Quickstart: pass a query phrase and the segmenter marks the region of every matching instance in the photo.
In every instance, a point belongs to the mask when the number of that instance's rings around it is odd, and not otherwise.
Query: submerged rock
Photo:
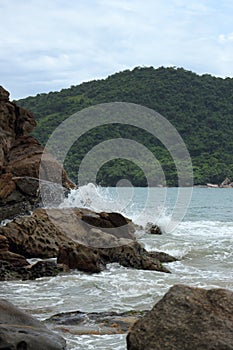
[[[37,320],[15,306],[6,300],[0,298],[0,349],[11,350],[40,350],[44,349],[49,350],[66,350],[66,342],[62,337],[55,333],[51,331],[41,323]]]
[[[127,337],[127,349],[130,350],[192,350],[196,349],[201,350],[233,350],[233,292],[228,290],[220,289],[207,290],[199,288],[193,288],[182,285],[174,285],[168,292],[154,307],[151,311],[135,323]]]
[[[107,334],[122,334],[127,333],[136,321],[147,313],[147,311],[129,311],[120,313],[114,312],[96,312],[86,313],[78,311],[62,313],[53,316],[46,320],[46,323],[55,325],[60,330],[64,330],[73,334],[79,335],[90,334],[98,334],[102,335]]]

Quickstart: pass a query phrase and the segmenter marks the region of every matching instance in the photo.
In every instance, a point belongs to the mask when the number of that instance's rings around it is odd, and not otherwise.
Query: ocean
[[[0,282],[0,297],[5,298],[27,311],[39,319],[43,320],[57,313],[71,311],[95,312],[108,311],[148,310],[175,284],[183,284],[191,286],[207,288],[225,288],[233,290],[233,189],[215,188],[194,188],[186,194],[185,205],[178,203],[182,208],[182,215],[171,225],[174,209],[177,204],[178,188],[152,188],[148,196],[148,188],[101,188],[90,184],[77,190],[73,190],[69,196],[62,205],[63,207],[82,206],[97,210],[119,211],[141,226],[136,233],[138,240],[149,250],[156,250],[163,251],[177,257],[178,261],[165,265],[170,269],[171,275],[159,272],[128,269],[116,264],[110,264],[105,271],[92,275],[77,271],[55,277],[43,278],[32,281],[20,281]],[[78,335],[71,331],[62,334],[67,340],[69,350],[126,350],[126,335]],[[146,222],[157,223],[162,229],[163,235],[150,235],[145,233]]]

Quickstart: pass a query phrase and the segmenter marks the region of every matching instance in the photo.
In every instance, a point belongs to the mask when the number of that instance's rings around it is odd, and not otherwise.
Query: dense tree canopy
[[[201,76],[181,68],[167,68],[161,67],[157,69],[151,67],[145,68],[137,67],[131,71],[127,70],[110,76],[106,79],[88,82],[56,92],[45,93],[17,101],[19,105],[32,111],[37,121],[37,126],[33,134],[41,143],[45,144],[53,130],[64,120],[74,113],[87,107],[101,103],[114,102],[129,102],[148,107],[158,112],[168,119],[180,133],[192,158],[195,184],[204,184],[208,182],[219,183],[226,177],[233,178],[233,79],[229,78],[223,79],[206,74]],[[115,138],[127,138],[139,142],[152,152],[158,160],[165,174],[167,186],[177,185],[177,177],[175,165],[169,153],[162,144],[149,133],[135,127],[116,124],[110,126],[102,126],[89,131],[82,136],[71,148],[65,161],[65,167],[72,179],[76,182],[78,181],[78,171],[80,163],[87,153],[96,145],[103,141]],[[99,170],[97,176],[98,182],[104,185],[114,185],[122,178],[128,179],[136,186],[147,186],[147,179],[142,170],[143,166],[124,159],[107,161]],[[152,181],[154,185],[165,184],[159,173]],[[147,158],[142,161],[147,165]],[[89,176],[87,172],[86,177],[88,182]]]

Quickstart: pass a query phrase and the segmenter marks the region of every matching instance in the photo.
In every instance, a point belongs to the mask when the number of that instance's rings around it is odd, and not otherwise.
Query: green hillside
[[[201,76],[181,68],[167,68],[161,67],[157,69],[152,67],[146,68],[137,67],[131,71],[127,70],[113,75],[103,80],[96,80],[56,92],[47,93],[15,101],[21,106],[32,111],[37,119],[37,127],[33,134],[44,145],[52,131],[66,118],[83,108],[101,103],[120,101],[136,103],[153,109],[168,119],[177,129],[185,142],[191,156],[193,164],[195,184],[204,184],[208,182],[219,183],[226,177],[233,178],[233,79],[229,78],[224,79],[205,74]],[[167,185],[177,185],[176,169],[169,154],[160,142],[144,131],[133,127],[115,124],[111,126],[102,126],[86,133],[71,148],[65,162],[65,167],[72,179],[77,183],[77,177],[79,165],[85,154],[100,142],[109,139],[119,137],[132,139],[142,143],[153,152],[162,166],[165,173]],[[120,178],[128,178],[136,186],[146,186],[146,180],[140,168],[129,161],[121,159],[110,161],[101,168],[98,174],[98,182],[104,185],[115,185]],[[160,182],[157,178],[155,185]]]

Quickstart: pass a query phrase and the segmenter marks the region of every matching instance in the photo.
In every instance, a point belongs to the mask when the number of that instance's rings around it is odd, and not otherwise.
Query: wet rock
[[[217,289],[207,290],[199,288],[193,288],[181,285],[175,285],[168,292],[154,307],[151,311],[135,323],[127,337],[127,349],[130,350],[191,350],[195,349],[202,350],[233,350],[232,332],[233,326],[233,292],[222,289]]]
[[[49,258],[56,257],[60,246],[65,243],[69,243],[70,239],[64,234],[50,221],[48,215],[44,209],[36,209],[32,215],[25,216],[16,218],[5,226],[0,227],[0,233],[8,238],[10,250],[18,254],[22,254],[27,258]],[[67,220],[69,218],[63,217]]]
[[[40,204],[39,187],[39,178],[46,178],[52,182],[60,183],[63,187],[68,189],[76,187],[68,178],[64,170],[58,163],[44,148],[39,142],[28,134],[34,129],[36,123],[33,114],[26,110],[9,101],[9,93],[0,86],[0,221],[7,219],[11,219],[18,215],[26,214]],[[44,159],[42,168],[39,174],[42,154]]]
[[[63,245],[59,250],[57,258],[58,263],[66,265],[71,269],[77,269],[81,271],[92,273],[97,273],[103,270],[104,266],[104,265],[101,260],[99,255],[98,252],[94,252],[93,249],[87,247],[79,244],[71,246],[69,246]]]
[[[3,227],[0,227],[0,234],[5,236],[9,240],[10,250],[15,253],[24,255],[27,258],[47,258],[58,257],[58,262],[66,265],[72,269],[77,269],[87,272],[100,272],[106,264],[117,262],[126,267],[159,271],[164,272],[170,272],[162,264],[158,257],[146,251],[135,239],[133,235],[131,221],[113,213],[95,213],[89,210],[76,208],[68,209],[49,209],[45,210],[40,208],[35,210],[31,216],[26,216],[17,218]],[[87,217],[93,217],[108,228],[98,228],[94,227],[85,221]],[[127,222],[122,232],[118,227],[112,226],[123,222]],[[133,237],[133,239],[124,238],[127,237]],[[100,221],[104,217],[104,221]]]
[[[169,263],[177,261],[178,259],[166,253],[162,252],[154,251],[150,251],[149,253],[152,259],[153,258],[157,259],[162,263]]]
[[[68,209],[46,209],[37,208],[31,216],[18,217],[4,227],[0,227],[0,233],[8,238],[11,251],[22,254],[28,258],[32,258],[36,257],[43,258],[47,258],[56,257],[60,247],[67,245],[72,242],[85,246],[92,247],[92,248],[117,246],[122,244],[116,236],[116,232],[122,232],[117,227],[113,227],[112,221],[109,221],[109,227],[111,226],[111,233],[93,228],[93,227],[85,222],[86,218],[92,216],[101,217],[100,215],[89,210],[76,208]],[[123,236],[128,235],[133,238],[132,228],[124,227]],[[105,223],[108,221],[105,217]]]
[[[66,345],[65,340],[57,334],[51,331],[37,320],[15,306],[6,300],[0,298],[0,349],[11,350],[23,350],[27,349],[40,350],[44,349],[49,350],[66,350]]]
[[[0,281],[21,280],[34,280],[38,278],[55,276],[62,272],[68,272],[67,267],[60,264],[56,264],[55,262],[43,260],[31,265],[29,264],[26,266],[15,266],[8,262],[9,261],[0,260]]]
[[[64,267],[63,266],[58,264],[54,261],[44,260],[40,261],[39,261],[34,264],[29,266],[26,270],[26,274],[24,278],[24,279],[28,279],[33,280],[39,278],[46,277],[57,276],[59,273],[64,271]]]
[[[99,253],[102,259],[106,263],[114,263],[116,262],[125,267],[146,270],[150,270],[168,273],[171,272],[167,268],[162,265],[161,261],[151,255],[150,252],[146,251],[138,242],[134,241],[122,241],[121,245],[115,247],[99,249]]]
[[[150,222],[148,222],[145,228],[146,233],[153,234],[161,235],[162,233],[161,229],[156,225]]]
[[[26,273],[26,269],[22,267],[15,267],[8,262],[6,261],[0,260],[0,281],[4,281],[15,280],[21,279],[19,280],[25,279]]]
[[[129,330],[138,319],[145,315],[148,311],[130,311],[121,313],[111,312],[104,312],[96,313],[98,312],[87,313],[75,311],[55,315],[50,318],[46,320],[46,323],[55,324],[57,329],[62,330],[65,328],[66,332],[78,335],[91,334],[98,334],[102,335],[107,334],[123,334],[129,331]]]
[[[8,239],[4,236],[0,235],[0,260],[3,261],[8,262],[11,266],[16,267],[20,267],[29,265],[29,264],[26,259],[22,255],[16,254],[10,251],[9,250],[9,244]]]
[[[102,212],[100,213],[95,213],[84,215],[82,216],[82,220],[92,226],[104,229],[104,232],[108,232],[118,238],[135,239],[134,232],[134,228],[132,222],[119,213],[111,212],[112,213]],[[112,230],[113,228],[117,228],[117,230]]]

